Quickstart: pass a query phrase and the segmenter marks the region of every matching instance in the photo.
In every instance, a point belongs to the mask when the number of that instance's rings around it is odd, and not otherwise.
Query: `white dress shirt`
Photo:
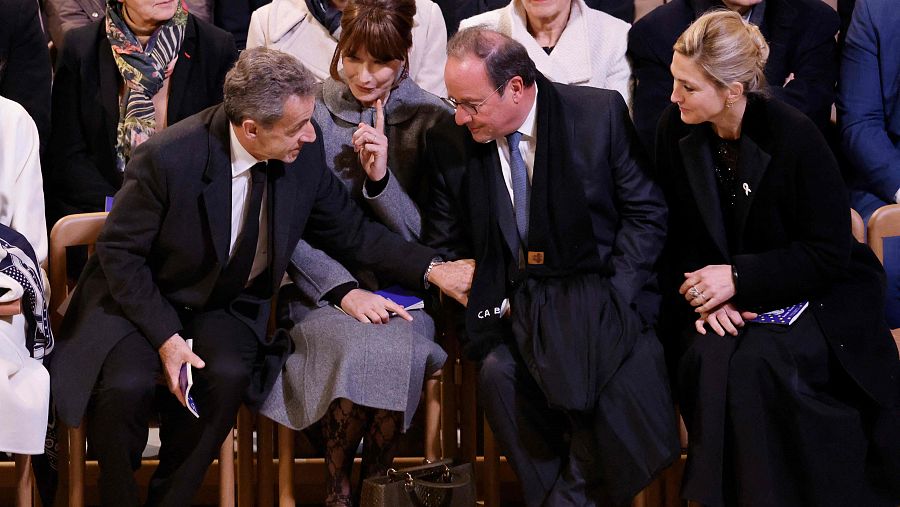
[[[536,148],[536,118],[537,90],[536,90],[534,102],[528,114],[522,124],[516,131],[522,133],[522,138],[518,147],[526,165],[529,186],[532,180],[534,163]],[[500,157],[501,171],[514,209],[515,206],[515,199],[512,187],[510,163],[510,155],[509,148],[505,135],[495,140]]]
[[[229,124],[230,151],[232,178],[231,233],[229,247],[229,258],[233,255],[237,239],[242,230],[246,213],[245,208],[249,205],[251,181],[251,174],[250,170],[257,162],[264,162],[253,157],[240,143],[234,131],[234,127]],[[259,232],[255,255],[248,280],[252,280],[265,270],[268,260],[268,248],[267,205],[267,190],[264,190],[260,209],[259,224]]]

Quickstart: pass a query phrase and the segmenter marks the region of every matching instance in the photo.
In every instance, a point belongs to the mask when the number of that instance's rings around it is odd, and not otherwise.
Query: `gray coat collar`
[[[330,78],[325,80],[322,86],[322,94],[323,100],[331,114],[346,122],[353,124],[363,123],[374,124],[374,108],[364,108],[353,96],[348,86],[344,82]],[[418,87],[410,77],[402,80],[391,92],[385,107],[385,122],[390,125],[403,123],[414,116],[423,101],[421,97],[425,92]]]

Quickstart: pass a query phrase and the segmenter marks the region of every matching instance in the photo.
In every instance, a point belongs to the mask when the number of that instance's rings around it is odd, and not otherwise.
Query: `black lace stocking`
[[[390,467],[397,449],[397,445],[402,427],[402,413],[380,409],[370,409],[372,416],[365,439],[363,450],[361,479],[385,474]]]
[[[322,421],[322,429],[325,442],[326,488],[326,495],[325,506],[330,507],[352,507],[350,480],[354,458],[367,422],[367,409],[356,405],[347,399],[340,398],[333,401]]]

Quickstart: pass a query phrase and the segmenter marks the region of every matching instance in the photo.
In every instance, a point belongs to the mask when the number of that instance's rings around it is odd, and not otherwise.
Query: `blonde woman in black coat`
[[[669,239],[664,260],[667,284],[664,325],[670,337],[680,337],[685,347],[678,368],[679,399],[691,440],[682,496],[706,505],[798,506],[897,505],[884,480],[891,460],[897,461],[898,355],[883,319],[883,271],[871,252],[850,237],[848,201],[835,160],[814,124],[800,112],[762,93],[768,46],[757,28],[733,12],[719,11],[701,16],[676,42],[671,68],[674,79],[672,105],[661,117],[656,144],[659,176],[670,207]],[[750,323],[758,314],[804,303],[809,306],[792,325]]]

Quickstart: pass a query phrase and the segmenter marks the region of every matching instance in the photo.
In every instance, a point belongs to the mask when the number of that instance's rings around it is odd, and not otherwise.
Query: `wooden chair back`
[[[70,285],[67,276],[67,259],[66,252],[69,247],[83,246],[87,248],[89,253],[93,253],[93,247],[105,222],[108,212],[97,212],[65,216],[57,222],[51,230],[49,245],[49,268],[48,277],[50,282],[51,294],[50,307],[51,323],[55,329],[59,326],[62,316],[58,310],[74,287],[74,283]]]
[[[884,239],[892,237],[900,236],[900,204],[894,204],[881,207],[873,213],[868,222],[868,245],[883,264],[885,264],[884,245]],[[900,328],[892,330],[893,336],[898,349],[898,354],[900,354]],[[891,263],[900,263],[900,259],[887,259]]]
[[[859,213],[855,210],[851,208],[850,210],[851,222],[851,233],[856,240],[861,243],[865,243],[866,229],[865,223]]]

